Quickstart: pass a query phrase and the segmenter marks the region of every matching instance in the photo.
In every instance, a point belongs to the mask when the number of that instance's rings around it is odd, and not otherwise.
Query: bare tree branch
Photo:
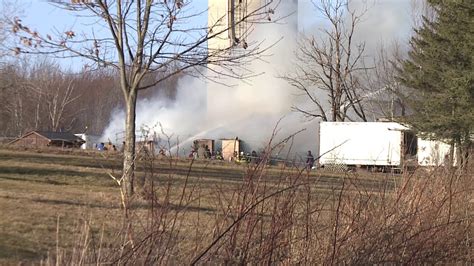
[[[357,27],[366,11],[357,12],[350,9],[349,4],[350,0],[320,0],[312,1],[315,8],[330,25],[321,30],[322,35],[317,39],[313,36],[304,38],[300,43],[296,56],[298,61],[295,72],[285,77],[290,85],[303,92],[304,97],[317,107],[314,113],[299,107],[294,107],[294,110],[301,112],[306,116],[318,117],[326,121],[342,121],[349,119],[349,115],[353,113],[359,119],[367,121],[367,119],[360,95],[361,91],[361,85],[358,81],[357,76],[367,70],[362,64],[365,47],[364,43],[354,44],[354,38]],[[327,99],[329,106],[324,103]]]
[[[263,40],[247,41],[256,23],[274,23],[279,18],[271,18],[279,1],[271,0],[244,12],[235,17],[231,25],[224,24],[227,13],[209,25],[194,25],[191,20],[203,14],[204,10],[196,10],[191,6],[192,1],[177,1],[173,0],[163,1],[143,0],[137,1],[109,0],[79,1],[50,0],[54,5],[83,19],[95,21],[91,32],[80,33],[71,29],[54,35],[42,34],[24,25],[20,18],[13,18],[10,22],[18,44],[10,49],[16,53],[37,54],[45,54],[60,58],[69,57],[79,57],[89,60],[96,67],[114,68],[119,72],[120,86],[125,104],[126,113],[125,130],[126,131],[123,170],[123,184],[127,198],[133,194],[133,183],[135,164],[135,125],[138,91],[157,86],[173,76],[206,68],[217,75],[242,79],[253,75],[246,67],[248,62],[262,56],[273,45],[265,44]],[[210,41],[227,36],[235,27],[244,28],[239,37],[233,36],[226,46],[212,47],[207,45]]]

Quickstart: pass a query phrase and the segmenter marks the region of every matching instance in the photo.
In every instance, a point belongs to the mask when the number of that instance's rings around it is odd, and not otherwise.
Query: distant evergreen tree
[[[452,146],[456,145],[465,159],[471,143],[471,136],[474,131],[474,72],[473,68],[474,46],[474,0],[426,0],[435,13],[435,18],[423,18],[423,24],[420,28],[415,30],[415,34],[410,41],[411,47],[407,60],[402,61],[401,66],[398,70],[398,77],[401,83],[414,90],[414,96],[408,101],[415,113],[406,121],[419,131],[428,134],[431,138],[449,140]]]

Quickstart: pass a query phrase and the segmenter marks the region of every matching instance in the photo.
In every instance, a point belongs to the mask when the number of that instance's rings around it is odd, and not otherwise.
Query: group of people
[[[241,163],[258,163],[261,159],[258,155],[256,151],[251,151],[253,152],[249,153],[240,152],[240,155],[236,150],[230,160],[233,161]]]
[[[203,144],[199,147],[193,146],[188,156],[189,158],[198,159],[224,160],[221,152],[219,151],[214,152],[209,149],[208,145]],[[247,153],[234,151],[234,155],[229,158],[229,161],[240,163],[259,163],[261,159],[258,155],[256,151],[252,151],[251,153]],[[314,168],[315,159],[311,151],[308,151],[306,156],[305,169],[310,170]]]
[[[116,146],[111,143],[110,141],[106,144],[102,142],[98,144],[95,144],[95,149],[97,149],[99,151],[117,151],[117,150]]]
[[[224,159],[221,152],[219,151],[214,152],[210,150],[209,146],[204,144],[199,147],[193,146],[188,158],[199,159],[225,160]],[[246,153],[242,152],[238,153],[236,150],[233,155],[233,156],[228,159],[231,161],[242,163],[259,163],[261,159],[255,150],[250,153]],[[103,143],[95,144],[95,148],[99,151],[117,151],[117,147],[109,141],[107,144]],[[315,160],[314,156],[312,155],[311,151],[308,151],[306,156],[305,169],[309,170],[313,169]],[[160,155],[165,155],[164,151],[160,149]],[[125,145],[125,141],[122,146],[123,148]]]
[[[188,156],[189,158],[200,159],[210,159],[223,160],[223,158],[221,152],[219,151],[214,152],[210,150],[209,146],[204,144],[198,147],[196,145],[192,147],[191,151]]]
[[[239,154],[236,152],[234,152],[234,155],[231,160],[234,161],[238,162],[251,163],[259,163],[263,157],[263,153],[261,157],[259,157],[256,151],[252,151],[252,153],[246,153],[242,152]],[[308,151],[306,157],[305,167],[308,171],[314,168],[314,165],[315,159],[311,152],[312,151]]]

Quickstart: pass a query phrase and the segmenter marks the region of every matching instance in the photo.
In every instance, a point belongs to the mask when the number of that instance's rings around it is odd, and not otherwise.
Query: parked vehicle
[[[430,140],[418,138],[418,151],[417,155],[418,159],[418,166],[439,166],[444,164],[449,161],[449,156],[451,148],[451,145],[441,141],[437,140]],[[454,154],[454,158],[453,165],[457,165],[457,161],[456,155],[457,153],[455,148]]]
[[[380,169],[395,168],[400,168],[410,165],[416,165],[417,143],[417,137],[410,129],[398,123],[390,122],[320,122],[319,141],[319,165],[323,167],[330,165],[360,166],[375,167]]]

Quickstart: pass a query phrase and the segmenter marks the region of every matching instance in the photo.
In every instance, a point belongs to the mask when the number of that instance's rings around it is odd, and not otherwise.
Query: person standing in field
[[[202,144],[199,148],[198,146],[197,152],[198,158],[201,159],[205,159],[206,157],[206,153],[205,144]]]
[[[308,151],[307,155],[306,166],[307,169],[310,170],[313,168],[314,162],[314,157],[311,152],[312,151]]]

